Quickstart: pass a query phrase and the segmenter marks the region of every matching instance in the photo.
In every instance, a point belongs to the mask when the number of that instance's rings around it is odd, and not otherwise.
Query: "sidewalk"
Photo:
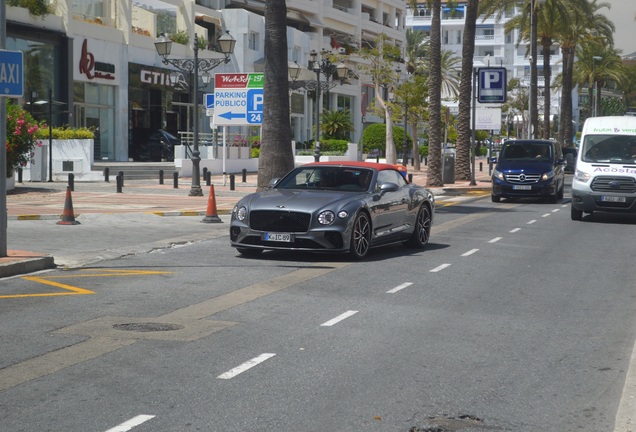
[[[0,259],[0,278],[53,268],[57,265],[73,266],[115,257],[134,251],[139,252],[175,242],[195,241],[227,234],[229,227],[229,215],[236,202],[245,195],[256,191],[257,173],[248,173],[244,182],[241,174],[236,174],[232,189],[230,175],[213,175],[209,186],[202,180],[201,185],[204,196],[189,196],[191,178],[180,178],[176,189],[171,179],[160,186],[159,180],[124,180],[122,192],[118,193],[115,181],[75,182],[71,197],[74,219],[80,224],[71,226],[56,224],[65,212],[68,183],[59,182],[31,182],[20,184],[7,194],[8,220],[8,256]],[[436,196],[461,193],[471,189],[491,189],[486,158],[479,158],[476,165],[475,186],[469,181],[456,182],[432,189]],[[223,223],[200,223],[207,211],[212,187],[217,214]],[[422,164],[420,172],[414,172],[412,166],[407,167],[415,184],[425,185],[428,166]],[[189,218],[176,218],[172,216],[192,216]]]

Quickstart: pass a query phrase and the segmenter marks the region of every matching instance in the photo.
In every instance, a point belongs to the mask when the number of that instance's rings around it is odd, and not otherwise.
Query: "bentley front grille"
[[[254,230],[270,232],[303,233],[308,231],[311,218],[311,214],[298,212],[273,210],[259,210],[250,212],[250,228]]]

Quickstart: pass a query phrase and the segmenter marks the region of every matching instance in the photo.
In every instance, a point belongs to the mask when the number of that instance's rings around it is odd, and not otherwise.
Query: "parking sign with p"
[[[478,68],[478,103],[506,103],[507,83],[506,68],[499,67],[497,68]]]

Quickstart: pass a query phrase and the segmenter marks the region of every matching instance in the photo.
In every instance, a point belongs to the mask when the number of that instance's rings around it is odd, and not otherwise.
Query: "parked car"
[[[174,146],[182,144],[179,138],[162,129],[158,129],[144,136],[140,136],[136,137],[136,147],[132,158],[136,161],[147,162],[161,162],[163,161],[170,162],[174,161]]]
[[[316,162],[297,167],[279,180],[273,180],[270,189],[249,195],[240,200],[232,211],[230,230],[231,245],[244,255],[255,255],[267,250],[292,250],[316,252],[347,253],[354,259],[364,259],[372,247],[403,242],[417,248],[424,248],[429,241],[435,206],[433,194],[430,190],[407,182],[395,165],[369,162]]]
[[[499,157],[492,159],[496,164],[492,174],[492,202],[499,202],[503,198],[543,197],[554,203],[563,198],[565,180],[564,169],[566,161],[558,156],[555,142],[548,140],[514,140],[505,142]]]

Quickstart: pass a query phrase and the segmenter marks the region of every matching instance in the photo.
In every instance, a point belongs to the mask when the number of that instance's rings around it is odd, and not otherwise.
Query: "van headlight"
[[[585,183],[590,179],[590,174],[587,173],[583,171],[577,169],[576,171],[575,169],[574,179],[580,182]]]
[[[492,172],[493,177],[497,178],[498,179],[503,181],[504,179],[504,174],[496,169],[493,169],[493,174]]]
[[[541,178],[542,181],[545,181],[550,179],[554,177],[555,175],[555,174],[554,170],[552,170],[548,172],[543,174]]]

